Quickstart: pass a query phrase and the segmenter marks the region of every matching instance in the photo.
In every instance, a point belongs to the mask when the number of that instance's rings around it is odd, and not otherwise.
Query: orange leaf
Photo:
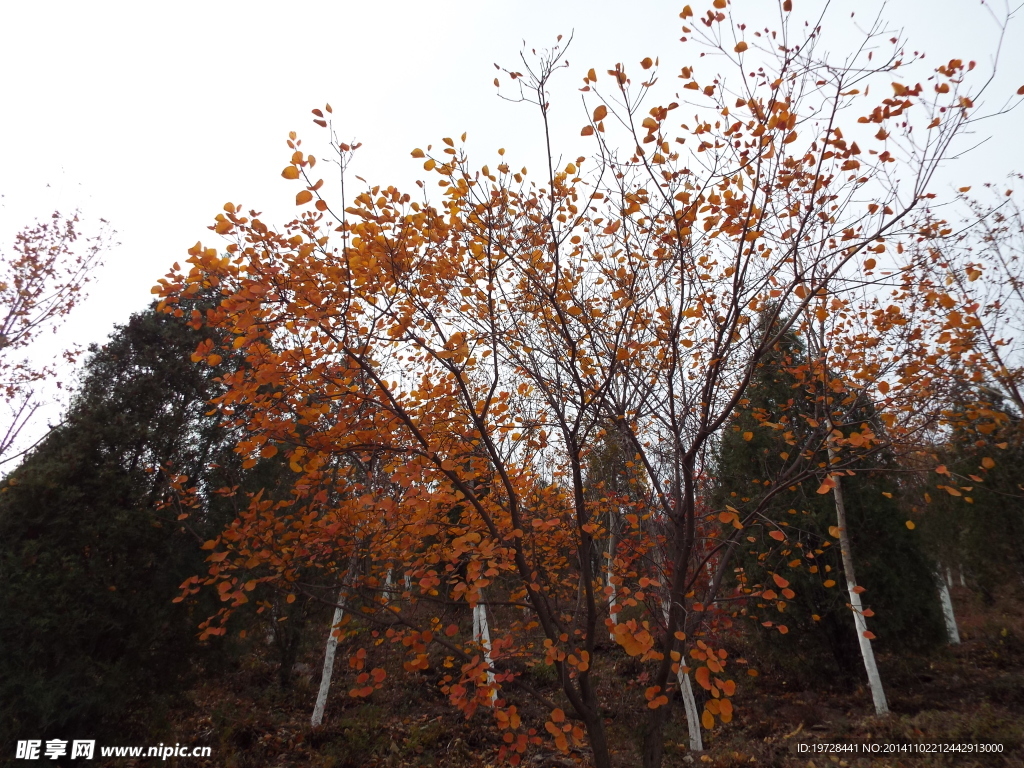
[[[594,129],[592,125],[588,125],[583,127],[581,131],[581,136],[589,136],[594,134]]]
[[[870,631],[865,631],[861,634],[867,639],[870,640],[876,639],[876,636]]]
[[[706,710],[702,714],[701,720],[703,727],[707,730],[711,730],[714,726],[714,717],[711,713]],[[724,0],[722,0],[722,1],[724,5]]]
[[[286,179],[293,180],[298,179],[300,175],[298,168],[292,165],[287,167],[283,170],[281,175]]]
[[[777,586],[781,588],[789,587],[790,582],[784,578],[777,574],[773,574],[773,579]]]
[[[835,586],[836,582],[831,579],[827,579],[823,584],[824,587],[829,588]]]
[[[311,201],[313,196],[309,190],[301,190],[296,196],[296,205],[302,205]]]
[[[785,536],[782,532],[777,530],[772,530],[769,534],[770,537],[778,541],[785,541]]]
[[[749,431],[747,431],[742,434],[744,441],[751,441],[753,437],[753,432]]]
[[[593,117],[594,122],[602,121],[607,115],[608,111],[606,105],[600,105],[594,110]]]
[[[907,520],[905,523],[906,527],[910,530],[914,530],[916,528],[916,524],[911,520]]]
[[[819,487],[816,492],[819,494],[825,494],[832,490],[835,487],[836,483],[833,478],[826,478]]]
[[[734,48],[734,52],[741,53],[747,50],[748,46],[746,42],[740,41]]]
[[[422,158],[426,156],[422,149],[416,147],[411,153],[412,158]]]
[[[560,723],[565,721],[565,716],[564,711],[559,708],[555,708],[551,713],[551,721],[555,723]]]
[[[985,468],[985,469],[989,469],[994,468],[995,464],[994,460],[989,457],[984,457],[981,461],[981,466]]]
[[[723,699],[719,701],[720,717],[723,723],[731,722],[733,715],[733,707],[731,701],[728,699]]]
[[[701,666],[696,669],[694,676],[697,683],[706,690],[711,690],[710,675],[710,671],[706,666]]]

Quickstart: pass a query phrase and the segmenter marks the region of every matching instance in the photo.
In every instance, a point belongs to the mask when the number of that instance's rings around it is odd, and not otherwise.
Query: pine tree
[[[201,338],[181,321],[152,310],[133,316],[102,348],[93,346],[76,395],[66,417],[3,483],[0,500],[0,729],[5,744],[17,738],[100,738],[108,734],[122,740],[145,729],[142,713],[152,714],[178,690],[195,647],[195,620],[182,605],[171,604],[183,579],[203,569],[202,539],[225,521],[205,515],[184,525],[159,505],[170,472],[200,476],[211,458],[225,453],[226,437],[205,403],[215,393],[217,372],[189,360]]]
[[[831,494],[821,495],[801,485],[774,496],[763,510],[763,516],[787,529],[787,549],[761,554],[753,545],[738,558],[743,584],[771,583],[770,572],[783,574],[795,596],[789,601],[751,600],[743,611],[751,618],[757,643],[764,654],[784,669],[788,678],[811,682],[837,677],[849,684],[862,674],[852,615],[847,603],[838,541],[833,535],[837,511]],[[853,554],[866,605],[873,611],[871,625],[880,651],[926,647],[942,638],[941,613],[932,576],[933,568],[901,512],[900,488],[893,476],[891,463],[883,456],[842,480]],[[810,413],[811,404],[787,368],[802,363],[804,351],[796,338],[783,341],[756,371],[747,399],[726,426],[717,450],[710,502],[715,509],[752,509],[773,489],[760,478],[779,478],[794,448],[782,438],[785,431],[798,446],[811,429],[801,415]],[[873,413],[864,412],[862,420],[874,423]],[[783,426],[775,431],[764,428],[765,422]]]

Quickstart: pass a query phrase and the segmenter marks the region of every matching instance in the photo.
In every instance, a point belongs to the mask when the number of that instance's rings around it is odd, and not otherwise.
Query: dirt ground
[[[732,722],[705,733],[705,751],[690,753],[683,706],[675,700],[666,732],[665,768],[704,765],[722,768],[748,765],[811,768],[830,766],[1008,766],[1024,768],[1024,608],[1018,596],[1005,596],[986,606],[966,588],[954,591],[963,643],[920,656],[878,659],[892,714],[875,718],[868,690],[791,690],[791,682],[767,673],[745,682],[735,696],[736,716]],[[201,683],[170,716],[167,737],[183,744],[212,746],[212,759],[170,759],[163,765],[188,767],[261,768],[415,768],[433,766],[484,768],[497,765],[501,736],[484,711],[468,721],[450,706],[428,675],[398,676],[366,700],[349,698],[341,662],[336,665],[336,678],[323,727],[313,730],[308,722],[316,692],[316,654],[311,650],[292,689],[280,689],[271,661],[255,656],[232,673]],[[605,677],[622,681],[604,700],[610,741],[619,746],[613,757],[616,767],[639,766],[637,700],[642,688],[631,681],[630,659],[622,658],[621,667]],[[547,743],[527,752],[522,765],[538,768],[590,765],[585,752],[559,754]],[[904,750],[931,744],[1001,744],[1002,752],[981,754],[959,752],[921,756]],[[829,741],[902,750],[870,757],[848,753],[814,753]],[[151,765],[152,760],[106,762],[108,766]],[[526,700],[519,705],[525,716],[542,714]]]

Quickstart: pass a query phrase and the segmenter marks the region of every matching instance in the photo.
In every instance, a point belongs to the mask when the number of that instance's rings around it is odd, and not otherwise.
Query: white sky
[[[664,81],[673,79],[681,66],[694,63],[693,46],[679,44],[681,2],[580,0],[438,0],[432,3],[306,2],[47,2],[5,3],[0,30],[0,168],[0,243],[7,248],[13,233],[36,217],[81,208],[85,224],[102,217],[112,222],[120,245],[109,252],[88,300],[73,318],[60,339],[84,344],[103,340],[114,325],[150,303],[150,287],[198,238],[213,246],[219,239],[205,228],[227,200],[265,211],[267,221],[283,224],[292,216],[298,184],[279,177],[290,153],[283,143],[290,129],[307,138],[302,148],[321,156],[326,133],[311,124],[310,109],[331,102],[341,137],[364,141],[353,170],[373,183],[394,184],[413,192],[412,180],[424,172],[408,151],[468,131],[470,152],[482,163],[493,161],[496,147],[506,147],[511,164],[539,170],[539,125],[531,108],[500,101],[493,86],[494,61],[515,69],[523,39],[531,47],[549,47],[557,34],[576,35],[568,56],[571,66],[555,86],[556,129],[568,142],[567,160],[579,152],[579,128],[586,121],[577,90],[588,67],[605,71],[621,60],[634,71],[643,56],[660,56]],[[935,66],[955,56],[989,68],[999,30],[977,0],[893,0],[883,14]],[[943,188],[1001,180],[1012,170],[1024,171],[1024,154],[1019,135],[1024,113],[1020,110],[983,125],[992,138],[967,158],[944,170]],[[1011,22],[989,107],[1012,95],[1024,79],[1024,17]],[[853,10],[867,24],[881,4],[875,0],[837,0],[831,4],[838,24]],[[740,21],[769,4],[766,0],[736,0],[733,13]],[[820,0],[796,0],[797,14],[822,7]],[[827,47],[838,52],[848,38],[837,34]],[[705,4],[690,2],[699,14]]]

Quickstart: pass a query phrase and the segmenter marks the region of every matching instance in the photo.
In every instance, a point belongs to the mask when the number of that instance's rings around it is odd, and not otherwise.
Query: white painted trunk
[[[311,723],[314,728],[321,725],[333,675],[333,668],[338,639],[335,631],[344,617],[344,602],[346,594],[346,584],[351,578],[354,571],[355,557],[353,556],[346,574],[345,582],[340,590],[337,600],[338,604],[334,611],[325,650],[325,655],[323,671],[317,698],[311,719]]]
[[[861,599],[857,586],[848,531],[840,479],[836,476],[834,491],[842,561],[860,649],[877,715],[885,715],[889,712],[885,695],[870,640],[865,635],[868,630]],[[830,459],[833,452],[829,451]]]
[[[936,574],[936,580],[938,585],[940,597],[949,643],[952,645],[957,645],[961,643],[954,612],[949,589],[945,580],[938,574]]]
[[[683,670],[685,662],[680,658],[677,673],[677,681],[680,687],[681,696],[683,700],[686,716],[691,751],[703,751],[700,717],[698,713],[693,690],[688,673]],[[670,605],[667,601],[662,600],[662,607],[664,619],[667,625]]]
[[[393,587],[393,570],[390,566],[386,573],[383,594],[383,602],[385,605],[389,603],[391,599],[391,594]]]
[[[491,653],[491,640],[486,609],[484,603],[477,603],[473,610],[473,639],[480,644],[484,652],[484,657],[488,665],[487,680],[489,684],[493,686],[495,682],[495,676],[493,670],[493,659]],[[492,702],[497,696],[496,689],[492,687],[491,698]]]
[[[948,587],[953,587],[953,580],[951,568],[947,566],[946,571],[946,580]]]
[[[338,640],[334,630],[342,620],[345,612],[340,605],[335,608],[329,635],[326,646],[323,671],[317,699],[311,719],[312,727],[319,727],[322,722],[326,703],[332,680],[334,659]],[[343,600],[344,592],[341,592],[338,598],[339,604]]]
[[[617,623],[617,614],[614,610],[616,605],[617,591],[616,586],[612,580],[614,562],[616,545],[614,513],[609,509],[609,530],[606,579],[606,585],[609,590],[608,597],[608,607],[613,629],[610,633],[610,638],[614,643],[615,639],[614,627]]]
[[[686,714],[690,746],[691,751],[703,751],[701,724],[689,675],[683,669],[683,662],[680,660],[677,676]]]

